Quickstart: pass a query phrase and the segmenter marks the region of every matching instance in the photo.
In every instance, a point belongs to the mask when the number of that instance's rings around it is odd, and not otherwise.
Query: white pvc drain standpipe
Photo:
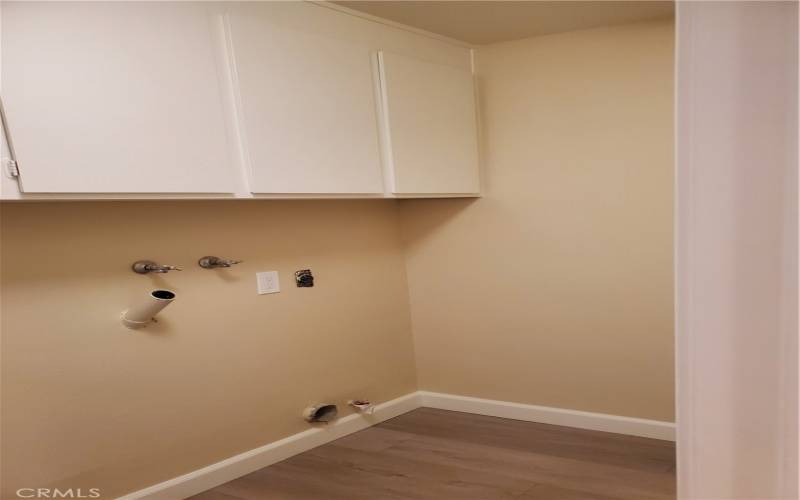
[[[144,301],[131,307],[122,313],[121,321],[127,328],[134,329],[139,329],[144,327],[151,323],[157,314],[174,300],[176,296],[174,292],[167,290],[154,290],[149,294],[148,298]]]

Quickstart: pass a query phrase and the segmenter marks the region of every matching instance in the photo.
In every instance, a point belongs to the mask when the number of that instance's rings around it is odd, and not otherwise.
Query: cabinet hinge
[[[19,177],[19,172],[18,165],[16,161],[8,158],[5,162],[6,172],[9,177],[15,178]]]

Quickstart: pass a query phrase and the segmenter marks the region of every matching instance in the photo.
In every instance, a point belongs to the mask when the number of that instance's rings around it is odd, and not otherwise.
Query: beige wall
[[[9,499],[18,487],[101,487],[105,499],[165,480],[308,428],[299,415],[307,404],[319,401],[343,402],[356,396],[384,401],[416,390],[406,281],[395,201],[219,201],[2,204],[2,448],[4,488],[0,498]],[[164,287],[177,291],[177,300],[160,315],[160,323],[142,331],[125,330],[119,322],[120,311],[152,289]],[[142,257],[184,266],[186,270],[161,276],[139,276],[129,270],[129,264]],[[279,270],[283,292],[272,295],[256,295],[255,271]],[[231,270],[205,271],[194,263],[205,254],[245,260]],[[293,272],[307,266],[313,270],[318,284],[309,290],[294,287]]]
[[[672,272],[673,94],[673,22],[662,21],[571,32],[478,48],[476,60],[480,91],[485,163],[484,198],[477,200],[404,201],[403,216],[418,374],[421,389],[518,402],[672,421],[673,417],[673,295]]]
[[[2,204],[2,221],[2,414],[4,499],[20,487],[101,487],[106,498],[141,488],[308,428],[297,413],[309,403],[322,400],[341,402],[354,396],[384,401],[417,389],[411,331],[412,314],[420,388],[481,397],[666,420],[672,420],[672,23],[660,22],[561,34],[483,48],[477,52],[486,162],[485,199],[390,201],[216,201]],[[175,289],[179,297],[150,329],[132,333],[119,325],[119,312],[153,288]],[[140,257],[184,265],[187,270],[162,276],[137,276],[127,267]],[[278,269],[284,290],[278,295],[256,296],[254,272]],[[231,270],[207,271],[194,266],[205,253],[246,260]],[[314,289],[296,289],[291,282],[295,269],[312,267],[319,283]]]

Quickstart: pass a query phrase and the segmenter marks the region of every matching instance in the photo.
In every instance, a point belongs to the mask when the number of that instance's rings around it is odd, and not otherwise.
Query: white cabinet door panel
[[[340,40],[277,27],[255,9],[245,7],[230,13],[230,36],[238,84],[241,118],[247,153],[251,170],[251,191],[255,193],[283,193],[376,194],[384,192],[375,101],[374,56],[370,48]]]
[[[468,70],[428,62],[397,54],[382,52],[380,58],[385,117],[391,148],[391,169],[393,173],[393,193],[400,194],[475,194],[480,192],[474,87],[472,75]]]
[[[232,167],[229,157],[212,19],[203,5],[195,3],[125,2],[6,2],[2,7],[2,91],[20,166],[22,191],[32,193],[232,193],[235,175],[224,172]]]

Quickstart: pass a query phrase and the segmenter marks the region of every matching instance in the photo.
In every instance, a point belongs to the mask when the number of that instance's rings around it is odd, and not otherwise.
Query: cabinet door
[[[340,40],[276,27],[257,9],[245,7],[230,13],[230,35],[238,83],[240,107],[246,150],[251,170],[251,191],[255,193],[383,193],[383,184],[378,139],[373,61],[374,57],[369,48]]]
[[[480,190],[474,89],[472,75],[468,70],[428,62],[392,53],[382,52],[380,56],[385,119],[390,143],[394,194],[477,194]]]
[[[229,158],[212,20],[201,3],[120,2],[7,2],[2,5],[2,91],[20,167],[21,190],[33,193],[232,193],[235,177],[225,172],[232,168]]]

